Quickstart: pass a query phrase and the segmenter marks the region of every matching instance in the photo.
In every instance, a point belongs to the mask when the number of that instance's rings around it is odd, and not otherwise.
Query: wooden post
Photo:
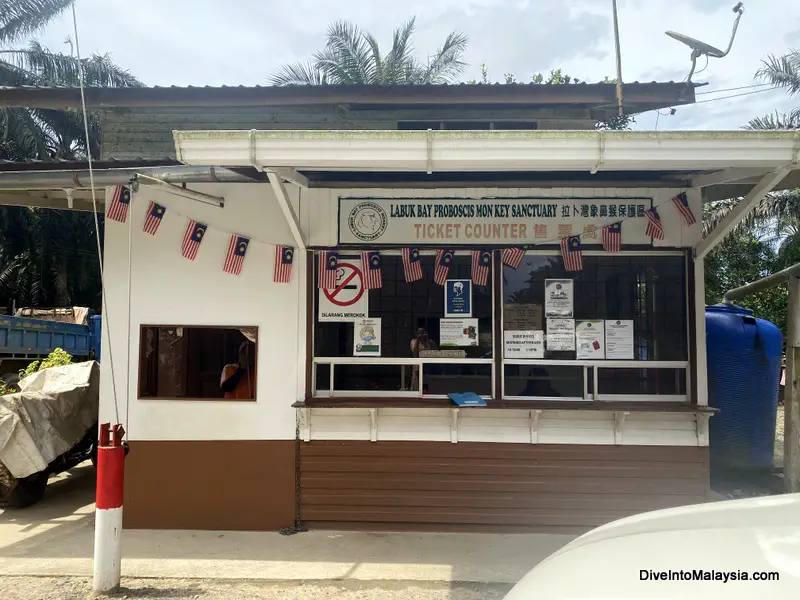
[[[793,276],[789,278],[788,319],[788,337],[786,347],[786,367],[784,401],[784,477],[787,492],[800,492],[800,279]]]

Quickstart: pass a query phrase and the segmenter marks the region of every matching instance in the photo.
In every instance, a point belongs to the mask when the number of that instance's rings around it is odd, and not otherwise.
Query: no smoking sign
[[[322,322],[331,322],[354,321],[354,320],[368,317],[368,292],[364,287],[361,260],[349,260],[338,262],[336,278],[336,287],[333,289],[319,290],[318,299],[318,320]]]

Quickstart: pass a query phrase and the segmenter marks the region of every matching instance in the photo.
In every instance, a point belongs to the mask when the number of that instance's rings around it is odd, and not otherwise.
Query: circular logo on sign
[[[355,206],[351,211],[348,220],[349,227],[353,235],[360,240],[365,241],[372,241],[380,237],[385,232],[388,222],[387,216],[384,210],[374,202],[362,202]]]

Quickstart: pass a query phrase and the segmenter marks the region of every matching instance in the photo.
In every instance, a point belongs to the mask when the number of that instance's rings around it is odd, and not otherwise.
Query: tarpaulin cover
[[[97,421],[99,398],[99,366],[94,360],[64,366],[48,368],[20,380],[19,385],[22,392],[0,396],[0,460],[14,477],[23,478],[43,470],[56,458],[76,445]]]

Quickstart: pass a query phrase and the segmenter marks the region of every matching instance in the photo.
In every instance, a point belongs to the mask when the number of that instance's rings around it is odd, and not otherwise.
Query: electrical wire
[[[774,91],[783,91],[779,88],[773,88],[771,87],[767,89],[760,89],[742,93],[726,96],[704,100],[697,101],[693,104],[698,104],[712,102],[720,100],[724,100],[734,98],[756,94],[765,92]]]
[[[95,226],[95,234],[97,245],[97,255],[99,267],[101,285],[102,321],[106,328],[107,348],[103,350],[108,353],[116,422],[120,424],[119,408],[113,359],[108,306],[104,274],[104,270],[97,203],[89,129],[84,87],[84,76],[80,51],[75,4],[73,2],[72,7],[73,26],[75,37],[75,44],[78,68],[81,105],[84,122],[84,128],[89,176]]]
[[[731,91],[736,91],[744,89],[749,89],[767,86],[771,86],[771,83],[762,83],[758,84],[753,84],[749,85],[730,88],[726,88],[706,91],[696,92],[696,95],[705,95]]]

